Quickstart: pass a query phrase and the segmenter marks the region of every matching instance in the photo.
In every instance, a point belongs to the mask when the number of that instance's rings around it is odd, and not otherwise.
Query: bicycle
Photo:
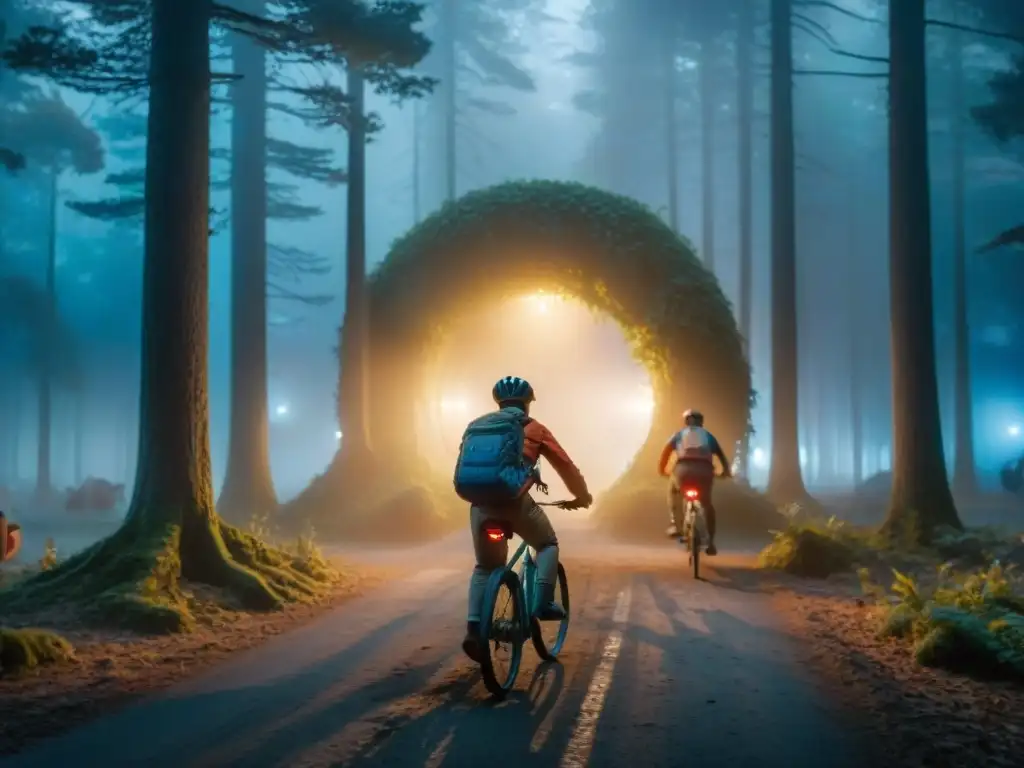
[[[570,604],[566,573],[562,563],[558,563],[556,593],[567,616],[559,622],[551,643],[544,636],[544,624],[551,625],[556,622],[542,622],[533,615],[538,593],[536,560],[532,550],[524,541],[503,568],[497,569],[490,575],[482,604],[480,633],[482,653],[480,665],[485,688],[496,698],[504,699],[515,684],[522,658],[522,650],[527,638],[531,639],[535,650],[543,661],[556,661],[565,641],[568,629]],[[511,540],[513,534],[507,522],[487,521],[483,531],[486,539],[494,543]],[[495,656],[504,646],[508,646],[511,653],[506,672],[501,678]],[[503,591],[508,595],[501,608],[512,607],[512,617],[496,617],[495,611],[499,606]],[[567,500],[539,504],[565,509],[574,502]]]
[[[700,579],[700,556],[702,550],[709,538],[703,504],[697,487],[683,483],[680,489],[683,495],[685,506],[684,511],[683,534],[685,539],[689,556],[688,564],[692,566],[694,579]],[[714,477],[719,478],[725,477],[725,473],[716,473]]]

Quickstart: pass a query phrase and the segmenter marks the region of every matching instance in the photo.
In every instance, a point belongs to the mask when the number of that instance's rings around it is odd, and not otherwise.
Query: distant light
[[[340,441],[342,438],[343,434],[341,430],[337,430],[335,433],[335,438]]]
[[[754,467],[763,468],[767,465],[767,456],[764,450],[760,448],[754,448],[751,455],[752,463]]]
[[[638,395],[627,401],[626,406],[630,412],[641,416],[649,417],[654,411],[656,405],[653,391],[650,386],[642,386]]]
[[[440,408],[443,413],[465,413],[468,409],[468,404],[464,399],[456,397],[452,397],[450,398],[445,398],[440,401]]]
[[[289,406],[286,404],[281,404],[276,407],[275,411],[276,415],[282,417],[288,415],[289,411]]]
[[[526,296],[526,300],[531,304],[534,310],[539,314],[547,314],[551,308],[552,298],[543,291],[538,291],[537,293]]]
[[[808,460],[808,456],[806,448],[800,446],[799,451],[799,462],[802,467],[806,465]]]
[[[1022,428],[1020,424],[1012,424],[1007,427],[1007,434],[1012,437],[1017,437],[1021,436]]]

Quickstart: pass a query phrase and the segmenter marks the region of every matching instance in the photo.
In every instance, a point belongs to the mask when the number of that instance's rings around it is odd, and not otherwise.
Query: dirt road
[[[735,589],[709,569],[709,581],[696,583],[685,570],[685,555],[669,542],[657,548],[615,546],[590,534],[581,516],[558,520],[572,598],[572,622],[561,665],[539,665],[528,646],[517,690],[503,705],[489,702],[476,669],[457,651],[464,627],[466,584],[471,562],[465,535],[405,553],[352,553],[353,557],[421,563],[418,576],[395,582],[298,631],[238,657],[206,676],[0,762],[11,768],[78,765],[117,766],[394,766],[398,768],[483,765],[495,768],[518,765],[601,768],[674,766],[787,768],[861,766],[867,764],[858,737],[801,666],[799,648],[778,627],[769,597]],[[744,556],[727,554],[718,561],[735,566]]]

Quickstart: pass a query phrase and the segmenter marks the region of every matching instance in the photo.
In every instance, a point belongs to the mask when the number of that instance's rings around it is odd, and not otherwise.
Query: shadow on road
[[[373,739],[348,765],[388,765],[400,762],[412,765],[465,765],[481,760],[490,751],[502,766],[535,759],[551,765],[564,749],[576,710],[568,705],[551,723],[547,722],[563,692],[565,670],[561,665],[548,663],[537,666],[525,691],[513,691],[504,703],[482,698],[485,694],[479,690],[477,671],[467,669],[457,682],[447,684],[442,691],[430,692],[439,695],[437,703],[425,712],[392,715],[385,720]]]

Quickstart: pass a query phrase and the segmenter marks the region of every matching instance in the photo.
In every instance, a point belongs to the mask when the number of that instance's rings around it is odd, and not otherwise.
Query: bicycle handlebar
[[[570,499],[568,500],[563,500],[551,502],[541,502],[537,503],[538,506],[547,507],[555,507],[564,508],[568,505],[572,505],[578,502],[574,499]]]

